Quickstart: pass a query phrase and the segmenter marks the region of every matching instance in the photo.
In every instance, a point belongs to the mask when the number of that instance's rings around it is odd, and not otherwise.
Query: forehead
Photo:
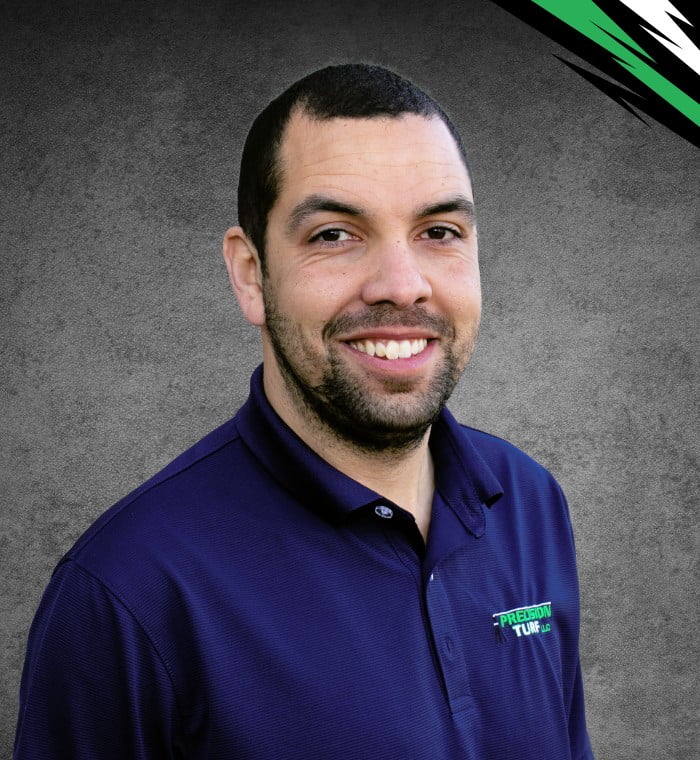
[[[440,195],[457,193],[472,198],[471,184],[460,152],[451,133],[442,120],[414,114],[406,114],[396,117],[314,119],[303,112],[296,111],[292,116],[285,130],[279,152],[281,179],[277,205],[284,207],[311,193],[341,194],[348,201],[362,201],[364,205],[410,203],[423,204]]]

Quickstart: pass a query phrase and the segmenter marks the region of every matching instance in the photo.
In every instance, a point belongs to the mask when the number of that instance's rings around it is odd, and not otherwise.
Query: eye
[[[461,238],[462,236],[458,230],[454,228],[440,225],[436,225],[421,232],[420,238],[438,241],[448,241]]]
[[[318,242],[328,244],[336,244],[348,241],[357,240],[358,238],[342,228],[329,228],[320,231],[311,237],[309,241],[310,243]]]

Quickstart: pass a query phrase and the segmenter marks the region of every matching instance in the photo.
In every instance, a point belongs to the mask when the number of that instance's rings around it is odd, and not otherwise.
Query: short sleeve
[[[167,669],[133,613],[101,583],[73,561],[66,561],[59,566],[46,590],[30,631],[20,691],[20,705],[13,760],[56,760],[60,758],[113,760],[149,760],[181,757],[177,735],[177,704]]]
[[[580,663],[577,659],[577,664],[572,693],[572,701],[569,714],[569,732],[571,748],[571,757],[575,760],[594,760],[594,758],[586,727],[583,685]]]

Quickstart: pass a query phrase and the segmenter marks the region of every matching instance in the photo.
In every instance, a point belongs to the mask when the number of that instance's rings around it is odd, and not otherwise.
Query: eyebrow
[[[286,232],[288,236],[293,236],[306,219],[316,213],[324,211],[328,212],[339,213],[351,216],[358,217],[368,215],[361,208],[341,202],[329,197],[318,194],[312,194],[295,206],[292,210],[286,224]]]
[[[424,218],[439,214],[457,212],[461,213],[470,224],[474,225],[476,222],[475,203],[464,195],[458,195],[454,197],[441,202],[425,206],[418,211],[417,218]]]

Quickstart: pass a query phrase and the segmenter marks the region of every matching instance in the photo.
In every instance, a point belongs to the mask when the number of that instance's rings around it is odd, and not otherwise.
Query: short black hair
[[[297,81],[271,102],[257,117],[250,128],[242,154],[238,191],[238,217],[239,223],[255,246],[265,269],[265,245],[268,216],[278,196],[281,176],[278,155],[285,128],[293,112],[301,109],[313,118],[321,120],[340,118],[398,117],[407,113],[439,118],[447,126],[455,141],[468,173],[471,177],[469,162],[460,134],[438,103],[411,82],[395,73],[377,65],[353,63],[325,67],[310,74]]]

